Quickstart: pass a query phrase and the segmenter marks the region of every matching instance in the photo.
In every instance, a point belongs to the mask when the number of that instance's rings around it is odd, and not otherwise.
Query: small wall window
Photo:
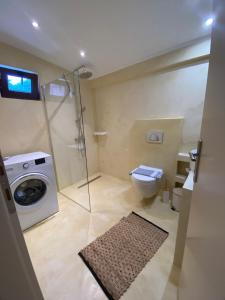
[[[18,69],[16,68],[7,67],[0,65],[0,86],[1,96],[5,98],[25,99],[32,100],[40,100],[39,88],[38,87],[38,75],[32,72],[27,71]]]

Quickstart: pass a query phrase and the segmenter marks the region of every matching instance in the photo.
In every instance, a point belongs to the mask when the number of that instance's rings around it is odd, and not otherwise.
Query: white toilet
[[[148,198],[152,197],[157,194],[159,190],[163,174],[163,170],[161,169],[153,168],[148,166],[140,165],[139,167],[135,169],[130,173],[132,182],[135,188],[139,191],[143,198]]]

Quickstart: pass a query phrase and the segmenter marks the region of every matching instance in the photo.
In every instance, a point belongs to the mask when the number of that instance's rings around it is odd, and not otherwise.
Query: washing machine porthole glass
[[[24,206],[28,206],[37,203],[45,195],[47,188],[46,184],[43,180],[37,179],[29,179],[25,181],[18,185],[14,192],[14,198],[16,202],[20,205]]]

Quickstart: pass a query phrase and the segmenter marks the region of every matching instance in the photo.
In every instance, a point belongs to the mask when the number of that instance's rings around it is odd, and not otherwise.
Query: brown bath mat
[[[115,225],[104,234],[98,238],[82,250],[79,255],[90,270],[97,281],[109,299],[117,300],[121,297],[144,267],[146,264],[154,255],[167,237],[169,233],[133,212],[127,217],[122,218],[120,222]]]

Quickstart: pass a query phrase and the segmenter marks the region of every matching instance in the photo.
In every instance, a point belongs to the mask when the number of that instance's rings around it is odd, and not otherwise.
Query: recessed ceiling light
[[[80,56],[84,58],[86,55],[85,51],[81,50],[80,52]]]
[[[39,28],[39,24],[35,21],[33,21],[32,24],[33,27],[37,29]]]
[[[211,17],[209,18],[205,21],[205,25],[208,26],[212,25],[214,21],[215,20]]]

